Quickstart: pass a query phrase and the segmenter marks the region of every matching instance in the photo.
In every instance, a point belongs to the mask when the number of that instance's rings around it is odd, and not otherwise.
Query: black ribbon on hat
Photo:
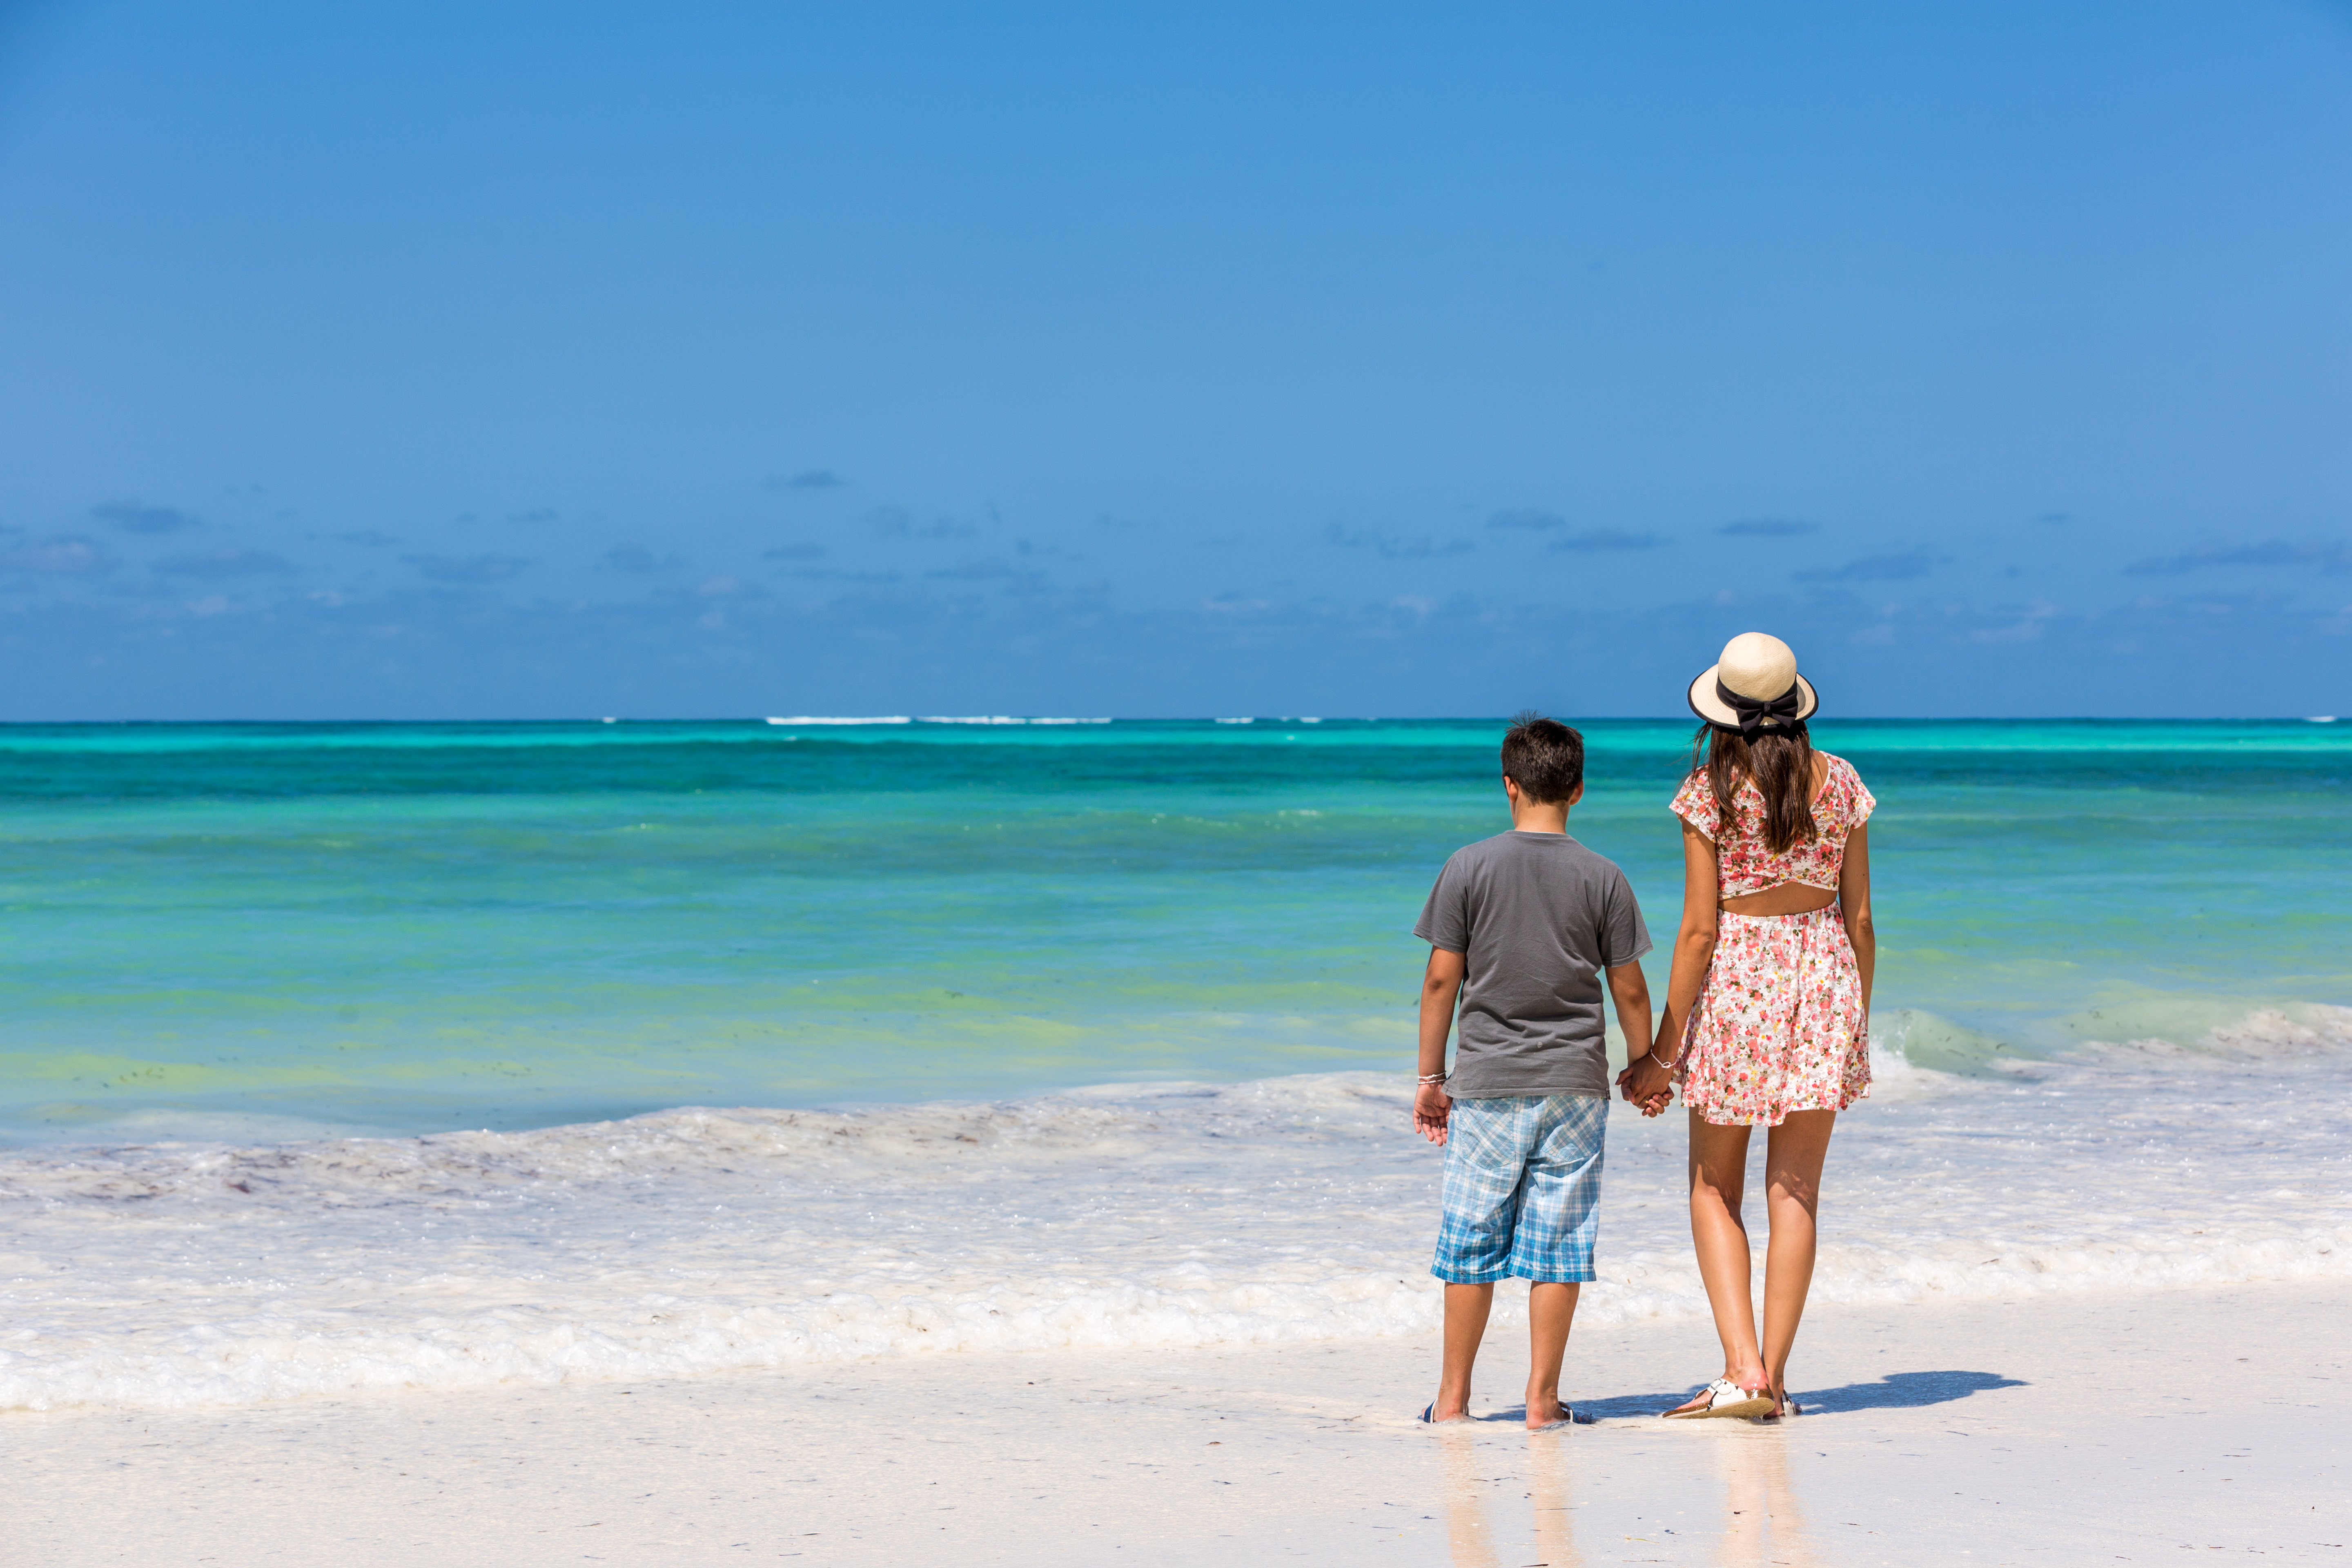
[[[1756,699],[1735,692],[1727,687],[1718,676],[1715,686],[1719,699],[1738,715],[1738,729],[1743,739],[1752,740],[1766,721],[1776,721],[1780,727],[1793,727],[1802,707],[1802,684],[1793,681],[1790,689],[1779,697],[1771,700]]]

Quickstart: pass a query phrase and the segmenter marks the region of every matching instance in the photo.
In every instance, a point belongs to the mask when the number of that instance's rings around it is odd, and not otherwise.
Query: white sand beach
[[[2179,1562],[2184,1552],[2333,1563],[2352,1555],[2351,1453],[2336,1403],[2352,1384],[2341,1329],[2352,1317],[2352,1284],[2319,1281],[1898,1306],[1819,1306],[1807,1321],[1791,1382],[1817,1412],[1784,1425],[1659,1421],[1648,1414],[1715,1370],[1709,1326],[1690,1319],[1593,1326],[1572,1342],[1567,1387],[1592,1425],[1530,1436],[1516,1420],[1521,1331],[1496,1327],[1482,1369],[1481,1421],[1433,1430],[1412,1421],[1435,1373],[1434,1346],[1413,1337],[1289,1347],[903,1357],[786,1373],[296,1402],[219,1411],[8,1413],[0,1533],[11,1568],[240,1563],[512,1565],[740,1562],[1219,1564],[1366,1562],[1492,1568],[1611,1563],[1807,1564]]]

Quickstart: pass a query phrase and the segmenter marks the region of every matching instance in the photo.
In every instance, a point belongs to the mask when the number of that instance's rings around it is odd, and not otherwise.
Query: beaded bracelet
[[[1422,1085],[1442,1084],[1449,1079],[1450,1074],[1444,1072],[1431,1075],[1420,1075],[1416,1081]]]

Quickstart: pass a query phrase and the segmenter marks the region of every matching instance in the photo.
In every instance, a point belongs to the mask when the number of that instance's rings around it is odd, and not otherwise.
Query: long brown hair
[[[1765,802],[1764,837],[1766,850],[1776,855],[1815,837],[1819,832],[1811,809],[1813,755],[1806,725],[1800,721],[1788,729],[1761,731],[1751,741],[1736,732],[1703,724],[1694,741],[1693,771],[1705,771],[1717,807],[1717,845],[1726,843],[1737,828],[1733,803],[1742,779],[1753,779]]]

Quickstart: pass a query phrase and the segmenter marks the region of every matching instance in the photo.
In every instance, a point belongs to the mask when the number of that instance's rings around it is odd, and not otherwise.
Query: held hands
[[[1419,1085],[1414,1100],[1412,1115],[1414,1130],[1433,1143],[1441,1146],[1445,1145],[1452,1101],[1443,1084],[1428,1083]]]
[[[1626,1100],[1636,1105],[1645,1117],[1655,1117],[1662,1113],[1669,1101],[1673,1086],[1673,1075],[1670,1069],[1660,1063],[1654,1052],[1634,1059],[1618,1077],[1617,1082]]]

